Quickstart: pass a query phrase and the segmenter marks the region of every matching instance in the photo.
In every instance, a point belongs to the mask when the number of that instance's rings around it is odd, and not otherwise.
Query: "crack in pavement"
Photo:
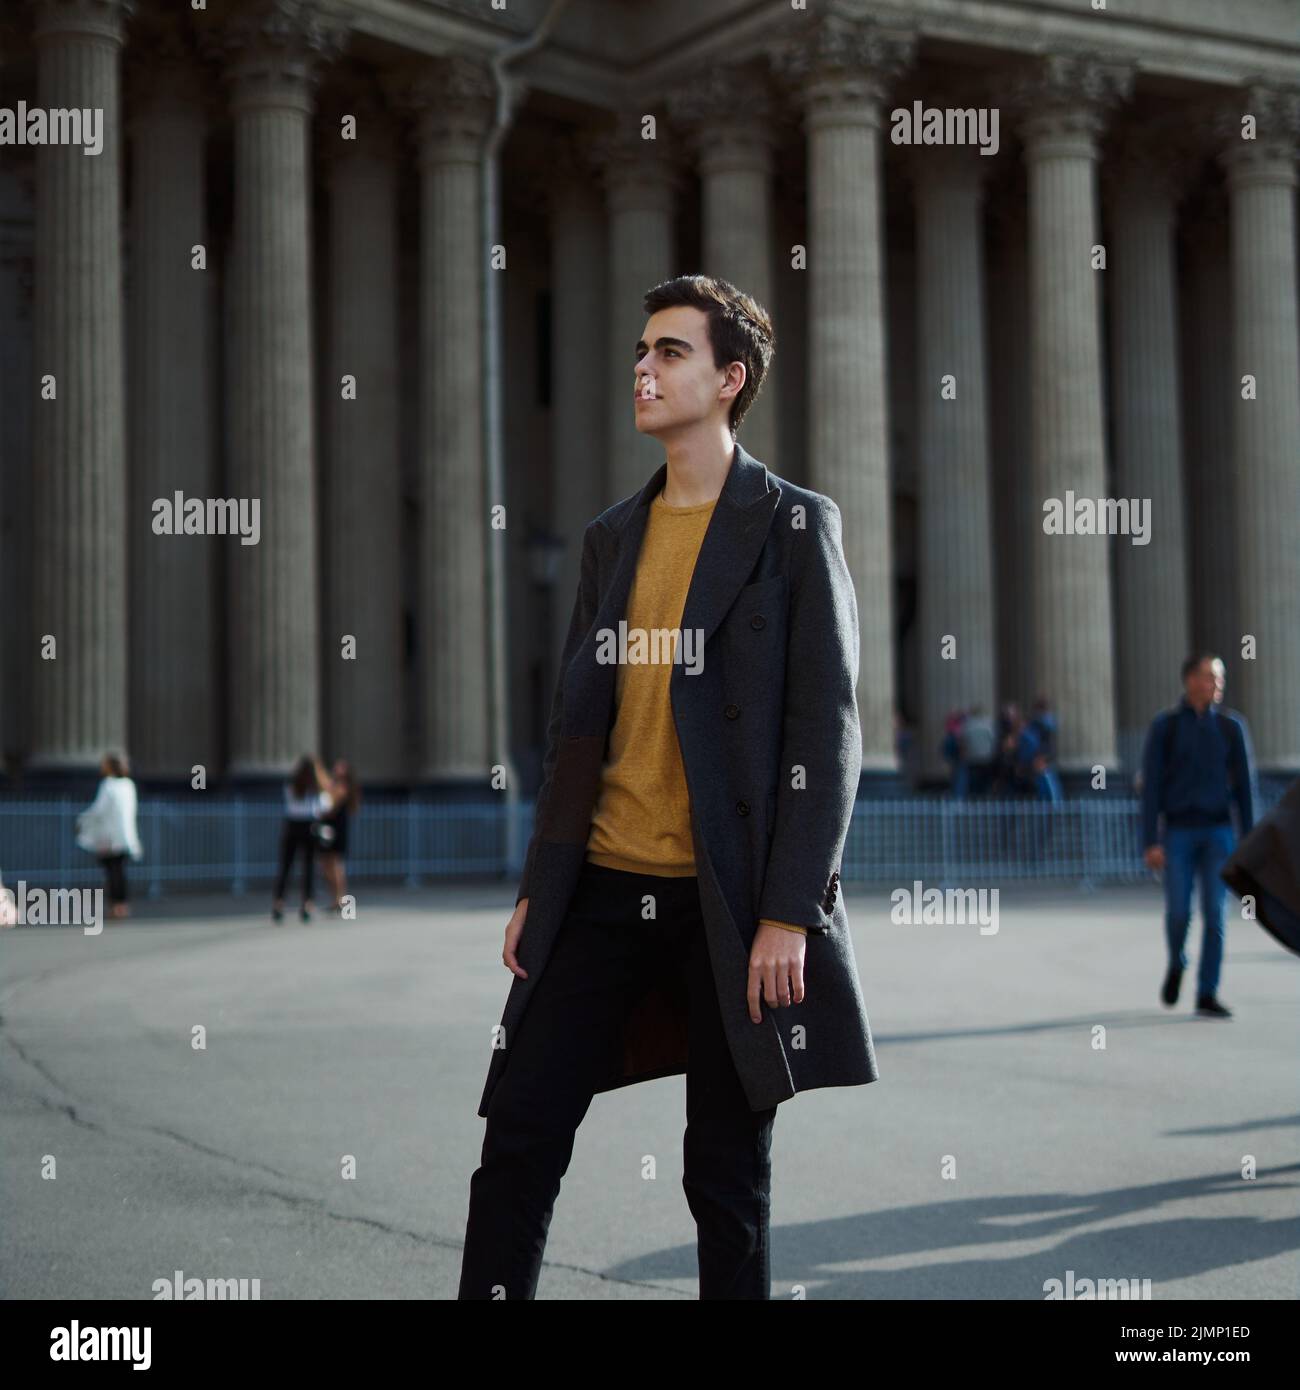
[[[244,1184],[244,1192],[280,1202],[294,1210],[309,1212],[336,1222],[363,1226],[390,1236],[404,1237],[426,1247],[456,1251],[463,1250],[463,1240],[418,1232],[367,1216],[336,1211],[319,1198],[284,1192],[259,1184]],[[130,1142],[131,1132],[161,1136],[198,1153],[230,1164],[243,1172],[254,1170],[288,1183],[298,1181],[294,1176],[254,1160],[237,1157],[202,1143],[176,1131],[148,1123],[119,1122],[112,1136]],[[577,1264],[543,1259],[543,1269],[560,1269],[598,1279],[607,1283],[655,1291],[681,1297],[691,1297],[677,1289],[651,1281],[622,1278]],[[67,1095],[67,1089],[41,1060],[14,1038],[4,1017],[0,1014],[0,1035],[25,1063],[46,1080],[53,1089]],[[29,1089],[27,1094],[40,1105],[66,1117],[75,1124],[107,1136],[111,1133],[109,1127],[80,1116],[74,1104],[53,1099]]]

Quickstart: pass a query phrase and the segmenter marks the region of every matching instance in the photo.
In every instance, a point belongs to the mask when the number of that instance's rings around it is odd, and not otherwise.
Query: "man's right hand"
[[[1144,850],[1144,862],[1149,869],[1156,872],[1164,871],[1165,865],[1165,853],[1163,847],[1159,845],[1151,845]]]
[[[518,964],[516,953],[519,941],[524,927],[529,901],[529,897],[524,897],[519,900],[507,925],[502,959],[504,964],[518,977],[524,979],[528,978],[527,972]]]

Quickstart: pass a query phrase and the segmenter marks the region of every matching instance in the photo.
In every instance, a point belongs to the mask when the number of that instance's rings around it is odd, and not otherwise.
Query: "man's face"
[[[725,420],[746,376],[743,364],[738,362],[722,368],[714,365],[705,312],[692,306],[675,306],[655,312],[648,320],[641,340],[636,346],[634,402],[636,428],[642,433],[658,437],[704,421],[720,409]]]
[[[1185,687],[1189,701],[1199,705],[1217,704],[1222,701],[1225,685],[1225,670],[1222,660],[1216,659],[1203,662],[1185,677]]]

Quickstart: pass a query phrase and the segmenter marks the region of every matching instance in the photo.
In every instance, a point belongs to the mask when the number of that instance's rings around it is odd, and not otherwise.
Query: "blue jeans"
[[[1172,827],[1166,829],[1164,844],[1166,863],[1164,878],[1166,906],[1165,926],[1170,965],[1186,970],[1188,962],[1184,949],[1190,921],[1194,879],[1199,873],[1203,928],[1198,977],[1198,996],[1214,995],[1218,989],[1225,937],[1223,908],[1226,886],[1220,876],[1220,869],[1234,848],[1235,836],[1230,823],[1216,826],[1192,828]]]

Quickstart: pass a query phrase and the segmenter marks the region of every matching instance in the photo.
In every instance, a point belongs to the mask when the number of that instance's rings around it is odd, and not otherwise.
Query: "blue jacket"
[[[1158,816],[1163,812],[1167,827],[1200,827],[1230,823],[1230,805],[1236,802],[1242,836],[1250,831],[1254,821],[1253,758],[1245,720],[1236,712],[1211,705],[1200,716],[1184,697],[1178,705],[1155,716],[1148,733],[1143,756],[1142,828],[1144,848],[1159,843]]]

